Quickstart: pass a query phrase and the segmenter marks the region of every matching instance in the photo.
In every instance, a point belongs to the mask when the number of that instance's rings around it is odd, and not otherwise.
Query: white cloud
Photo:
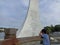
[[[40,8],[41,10],[41,19],[42,23],[44,26],[54,24],[52,25],[60,24],[60,1],[59,3],[60,0],[50,0],[50,3],[49,0],[47,0],[46,1],[46,2],[43,1],[45,1],[45,0],[43,0],[42,2],[44,2],[45,3],[43,3],[42,3]]]

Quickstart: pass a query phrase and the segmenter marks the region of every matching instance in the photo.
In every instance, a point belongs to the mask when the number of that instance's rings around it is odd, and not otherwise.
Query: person
[[[39,34],[39,35],[43,40],[43,45],[50,45],[50,40],[49,36],[46,31],[47,30],[43,29],[42,30]]]

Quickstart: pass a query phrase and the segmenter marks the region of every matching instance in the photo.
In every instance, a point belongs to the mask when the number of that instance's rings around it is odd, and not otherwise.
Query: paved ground
[[[39,43],[41,42],[28,42],[30,43],[21,44],[24,45],[43,45]],[[60,44],[50,44],[53,45],[60,45]]]

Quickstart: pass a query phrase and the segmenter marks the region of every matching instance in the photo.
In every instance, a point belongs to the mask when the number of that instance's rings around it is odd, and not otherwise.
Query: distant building
[[[4,32],[4,28],[0,28],[0,32]]]

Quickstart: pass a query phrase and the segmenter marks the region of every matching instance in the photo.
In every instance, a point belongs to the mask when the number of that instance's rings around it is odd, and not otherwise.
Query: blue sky
[[[0,27],[8,27],[12,28],[10,27],[15,28],[20,28],[25,18],[27,12],[28,4],[29,3],[28,0],[22,0],[24,1],[20,0],[0,0]],[[26,4],[26,2],[27,2],[27,3]]]
[[[27,14],[28,4],[29,6],[29,0],[0,0],[0,27],[8,27],[12,28],[10,27],[15,28],[21,28],[22,25]],[[60,24],[60,0],[39,0],[38,4],[39,2],[39,7],[40,11],[39,9],[40,13],[40,20],[42,25],[45,26],[53,24],[53,25]]]

